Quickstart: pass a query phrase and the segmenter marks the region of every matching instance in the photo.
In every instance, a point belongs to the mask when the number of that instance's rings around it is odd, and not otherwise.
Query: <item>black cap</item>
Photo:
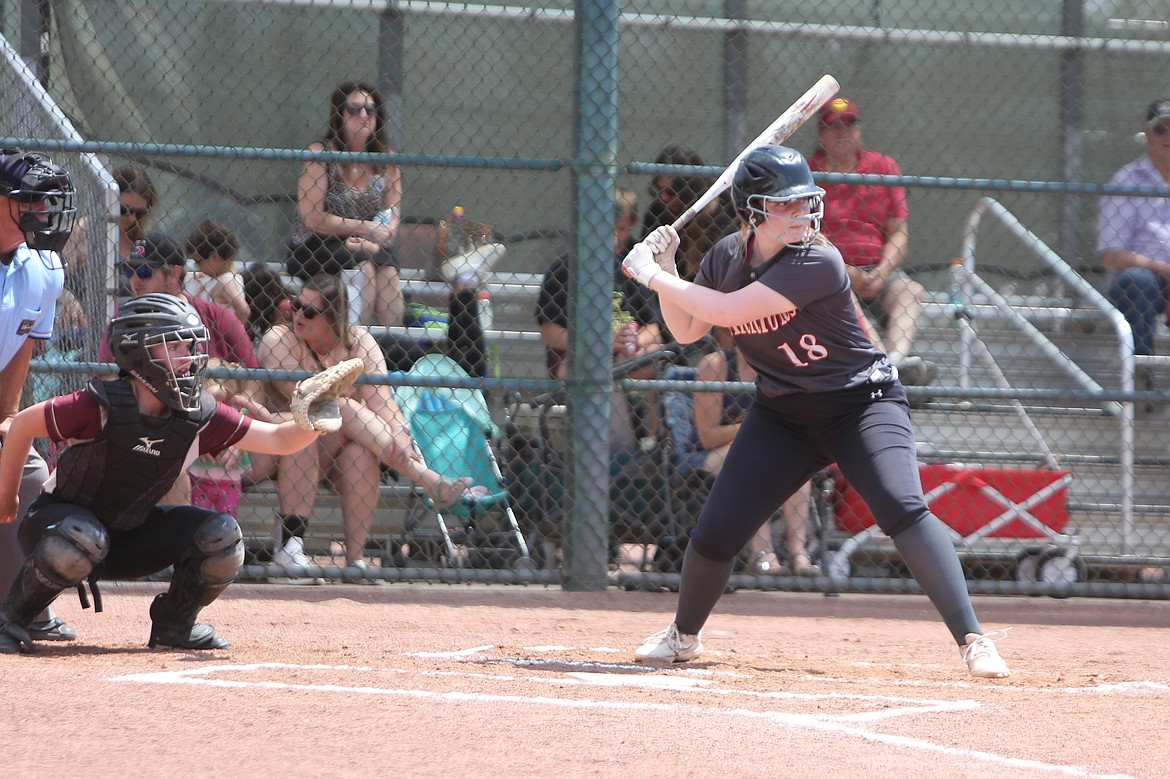
[[[1162,98],[1154,101],[1150,104],[1147,114],[1147,123],[1157,121],[1170,120],[1170,99]]]
[[[169,265],[183,266],[187,263],[184,255],[174,243],[162,235],[155,235],[136,241],[134,249],[126,262],[135,265],[147,264],[156,266]]]

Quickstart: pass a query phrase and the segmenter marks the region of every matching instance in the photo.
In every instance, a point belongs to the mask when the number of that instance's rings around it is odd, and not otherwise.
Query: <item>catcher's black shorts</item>
[[[137,578],[157,573],[178,562],[194,550],[194,535],[198,527],[209,517],[218,512],[188,505],[158,505],[151,510],[142,524],[132,529],[111,534],[109,553],[100,568],[102,578]],[[100,522],[92,512],[79,505],[57,501],[50,494],[43,494],[29,508],[20,526],[19,541],[25,555],[30,554],[48,527],[70,516],[87,517]]]

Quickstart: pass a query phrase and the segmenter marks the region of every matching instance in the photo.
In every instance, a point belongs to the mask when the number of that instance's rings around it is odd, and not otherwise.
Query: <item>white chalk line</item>
[[[377,668],[366,666],[302,665],[278,663],[219,665],[185,670],[122,675],[111,681],[159,684],[201,685],[222,688],[249,688],[377,695],[409,698],[447,703],[510,703],[573,709],[594,709],[708,716],[713,714],[764,721],[778,726],[822,731],[902,748],[931,752],[1005,766],[1089,779],[1133,779],[1126,774],[1099,774],[1082,767],[1055,764],[942,745],[924,740],[875,732],[858,727],[853,723],[913,714],[958,712],[979,708],[977,701],[931,701],[839,693],[821,694],[773,693],[713,688],[693,679],[685,689],[706,694],[763,698],[875,700],[885,702],[909,701],[915,705],[881,711],[842,715],[819,715],[730,709],[674,704],[605,701],[586,699],[571,700],[541,696],[524,696],[323,684],[300,684],[270,681],[249,682],[210,678],[213,674],[251,672],[263,670],[308,670],[370,672],[491,679],[500,681],[549,682],[562,686],[569,680],[531,678],[447,671],[425,671]],[[595,685],[597,673],[576,673],[568,675],[572,680]],[[485,650],[483,646],[464,651],[462,658]]]

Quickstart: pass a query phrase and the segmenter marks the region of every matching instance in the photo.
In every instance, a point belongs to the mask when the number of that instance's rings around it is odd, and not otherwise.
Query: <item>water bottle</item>
[[[965,269],[961,258],[955,258],[951,260],[949,295],[949,301],[954,310],[954,317],[958,319],[971,318],[965,306],[963,286]]]
[[[392,206],[376,213],[373,218],[374,222],[380,225],[388,225],[393,221],[394,209]]]
[[[493,321],[493,315],[490,291],[486,287],[477,292],[479,321],[481,329],[484,333],[492,329]]]

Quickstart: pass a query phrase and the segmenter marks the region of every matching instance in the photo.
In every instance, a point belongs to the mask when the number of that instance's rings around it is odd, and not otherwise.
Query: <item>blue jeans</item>
[[[1166,309],[1166,281],[1151,270],[1139,268],[1128,268],[1119,272],[1109,283],[1108,297],[1129,323],[1133,331],[1135,355],[1154,355],[1154,339],[1158,318],[1164,314]]]

